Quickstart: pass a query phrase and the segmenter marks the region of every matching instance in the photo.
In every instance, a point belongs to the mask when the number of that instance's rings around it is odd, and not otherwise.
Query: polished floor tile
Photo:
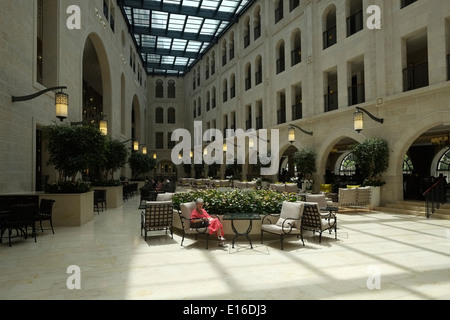
[[[350,299],[354,300],[393,299],[409,300],[450,299],[450,220],[445,220],[380,212],[338,213],[339,228],[337,241],[331,234],[324,233],[320,244],[317,235],[308,232],[304,247],[296,237],[286,238],[285,250],[280,250],[279,238],[266,237],[263,245],[258,236],[252,236],[254,250],[250,249],[245,241],[238,241],[235,247],[219,248],[215,240],[210,240],[210,248],[206,251],[204,239],[187,238],[181,247],[181,233],[175,232],[173,239],[163,232],[150,233],[146,242],[140,234],[140,212],[137,208],[138,196],[116,209],[109,209],[95,216],[93,221],[80,227],[57,227],[53,236],[50,229],[39,233],[36,244],[32,239],[15,238],[10,248],[5,238],[0,246],[0,299],[23,300],[37,299],[54,300],[140,300],[144,299],[153,300],[251,300]],[[79,269],[79,273],[72,271],[73,266]],[[80,284],[80,289],[72,288],[76,284]]]

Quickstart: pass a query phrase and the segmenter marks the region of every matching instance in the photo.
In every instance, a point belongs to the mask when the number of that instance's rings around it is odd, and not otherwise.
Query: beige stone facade
[[[283,1],[282,18],[280,14],[280,1],[256,1],[242,16],[184,77],[145,76],[145,68],[115,0],[110,2],[108,14],[114,16],[114,31],[110,18],[106,19],[103,1],[80,1],[81,29],[69,29],[66,24],[71,15],[66,12],[72,1],[45,0],[45,31],[39,30],[38,1],[20,0],[0,1],[0,124],[0,193],[36,190],[38,135],[39,128],[57,120],[54,115],[53,92],[26,102],[11,102],[11,96],[27,95],[52,86],[67,86],[70,97],[69,117],[63,123],[81,121],[83,111],[83,80],[103,97],[103,112],[109,121],[108,135],[125,140],[135,138],[157,156],[159,164],[157,175],[174,169],[179,177],[185,175],[183,168],[172,167],[169,136],[176,128],[185,128],[193,132],[193,121],[202,121],[204,129],[259,128],[280,130],[280,156],[303,147],[311,147],[317,152],[317,170],[314,186],[317,192],[327,167],[336,171],[349,145],[374,136],[387,139],[391,149],[390,166],[384,177],[387,183],[381,191],[381,204],[403,199],[404,194],[403,161],[413,146],[429,145],[431,136],[446,134],[450,131],[450,90],[448,56],[450,52],[450,3],[446,0],[418,0],[404,7],[403,0],[386,1],[380,0],[302,0],[290,11],[291,1]],[[381,124],[365,117],[364,129],[360,134],[353,130],[353,114],[357,105],[385,121]],[[40,31],[51,47],[44,46],[43,81],[38,80],[38,35]],[[381,29],[370,30],[366,24],[373,14],[366,11],[371,4],[381,8]],[[291,123],[313,133],[313,137],[296,131],[296,141],[291,145],[288,140],[288,130]],[[430,161],[423,161],[430,175],[435,174],[434,165],[437,157],[443,151],[433,149],[434,154],[423,155]],[[55,171],[45,165],[45,152],[40,162],[42,174],[55,178]],[[167,97],[169,82],[175,85],[175,98]],[[156,98],[157,87],[162,80],[163,98]],[[169,110],[175,110],[175,123],[168,123]],[[162,123],[156,119],[156,108],[163,111]],[[244,173],[250,177],[250,169],[244,166]],[[129,168],[120,173],[129,176]],[[224,51],[227,59],[223,64]]]

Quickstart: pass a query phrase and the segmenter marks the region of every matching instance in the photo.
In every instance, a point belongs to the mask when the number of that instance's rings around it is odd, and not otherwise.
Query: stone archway
[[[82,73],[82,80],[83,86],[82,95],[82,119],[86,121],[104,114],[110,121],[113,114],[112,105],[112,91],[111,74],[108,56],[103,43],[99,35],[93,32],[87,36],[83,52]]]

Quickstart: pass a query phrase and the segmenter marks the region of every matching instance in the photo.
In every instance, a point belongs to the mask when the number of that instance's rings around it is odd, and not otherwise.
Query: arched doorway
[[[86,121],[99,123],[101,116],[105,116],[107,121],[112,114],[111,105],[112,105],[110,71],[107,54],[101,39],[97,34],[93,33],[86,38],[83,54],[82,95],[82,120]]]

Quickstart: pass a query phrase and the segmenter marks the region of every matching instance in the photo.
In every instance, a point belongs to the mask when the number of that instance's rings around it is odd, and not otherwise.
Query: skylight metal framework
[[[127,22],[130,32],[134,37],[135,42],[147,73],[153,75],[167,75],[184,76],[211,46],[218,42],[220,37],[233,23],[237,22],[239,17],[255,0],[118,0],[118,4]]]

